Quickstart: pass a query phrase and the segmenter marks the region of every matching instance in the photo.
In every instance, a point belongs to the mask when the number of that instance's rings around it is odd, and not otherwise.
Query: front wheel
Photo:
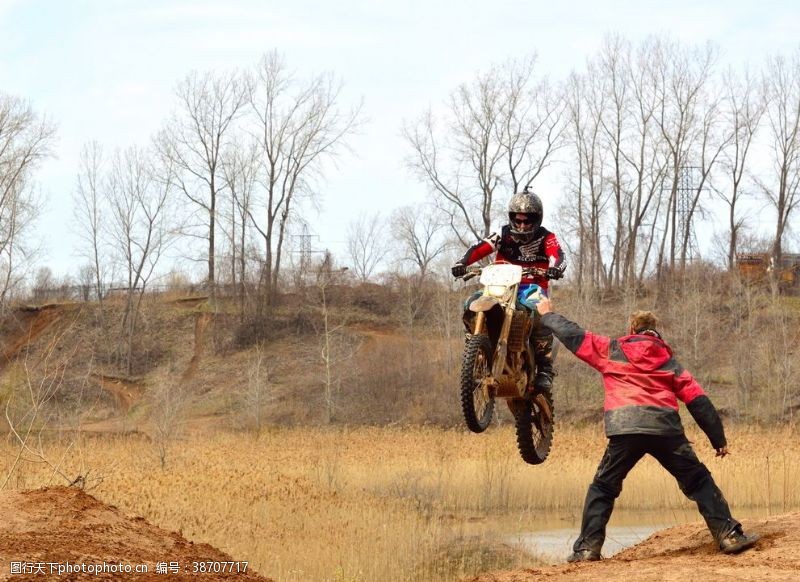
[[[523,460],[530,464],[539,464],[544,462],[548,456],[552,445],[554,426],[554,411],[552,393],[548,391],[537,391],[535,396],[520,400],[513,409],[515,420],[518,449]]]
[[[463,415],[467,426],[472,432],[479,433],[485,431],[491,421],[494,408],[494,398],[489,391],[489,381],[491,377],[491,344],[487,335],[471,335],[466,342],[462,362],[460,389]]]

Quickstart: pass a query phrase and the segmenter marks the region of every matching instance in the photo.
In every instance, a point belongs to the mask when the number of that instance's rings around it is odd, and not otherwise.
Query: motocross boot
[[[553,334],[549,333],[545,335],[535,334],[532,339],[534,351],[534,357],[537,369],[537,373],[534,382],[534,389],[541,391],[551,391],[553,384],[553,378],[555,374],[553,367],[552,353],[553,347]]]

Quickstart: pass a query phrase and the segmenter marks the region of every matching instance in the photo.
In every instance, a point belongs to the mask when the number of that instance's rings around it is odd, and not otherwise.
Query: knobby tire
[[[515,414],[515,420],[518,449],[523,460],[530,464],[541,464],[547,459],[552,445],[554,426],[554,411],[552,394],[550,390],[542,392],[546,399],[550,409],[551,421],[547,420],[544,414],[533,399],[526,399],[524,403]]]
[[[483,411],[475,409],[480,406],[476,401],[476,392],[482,378],[490,373],[492,354],[491,344],[487,335],[472,335],[466,340],[462,362],[460,386],[462,409],[465,422],[469,430],[476,433],[480,433],[486,430],[491,421],[494,408],[494,397],[489,396]]]

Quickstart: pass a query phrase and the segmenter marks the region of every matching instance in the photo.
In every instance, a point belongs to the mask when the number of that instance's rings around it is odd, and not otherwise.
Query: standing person
[[[536,267],[546,272],[546,276],[534,275],[524,275],[520,285],[521,294],[532,284],[538,285],[547,297],[550,279],[561,279],[566,268],[566,259],[555,234],[542,226],[543,206],[539,197],[526,188],[523,192],[515,193],[510,200],[508,208],[509,224],[503,226],[500,235],[494,233],[470,247],[462,258],[454,264],[451,270],[454,277],[460,277],[467,273],[467,266],[495,252],[495,263],[509,263],[527,267]],[[531,340],[537,371],[533,384],[538,390],[551,390],[554,375],[552,357],[553,334],[539,326],[535,317]]]
[[[649,311],[638,311],[632,314],[629,323],[629,335],[615,339],[594,334],[553,311],[550,301],[546,299],[536,305],[543,322],[571,352],[601,373],[605,390],[604,421],[608,445],[586,497],[580,534],[575,543],[568,562],[599,560],[608,521],[627,474],[645,454],[650,454],[675,477],[683,493],[695,502],[720,550],[725,553],[737,553],[753,546],[761,536],[744,534],[740,523],[732,517],[727,502],[705,465],[699,461],[685,435],[678,412],[678,399],[685,403],[691,415],[709,439],[719,458],[729,453],[722,423],[716,409],[692,375],[681,367],[657,330],[657,318]]]

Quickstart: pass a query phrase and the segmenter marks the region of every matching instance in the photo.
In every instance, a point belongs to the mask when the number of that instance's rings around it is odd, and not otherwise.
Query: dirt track
[[[800,581],[800,512],[759,520],[741,520],[746,530],[760,533],[762,538],[754,548],[739,555],[727,556],[718,552],[704,524],[698,523],[684,525],[657,532],[641,543],[619,553],[612,558],[593,563],[567,564],[543,568],[498,572],[472,578],[469,582],[494,582],[573,581],[620,580],[637,581],[710,581],[714,580],[781,581]]]
[[[78,489],[61,487],[29,491],[8,491],[0,493],[0,580],[163,580],[200,579],[211,580],[226,579],[267,581],[248,567],[245,573],[220,573],[192,575],[194,569],[202,567],[199,563],[217,563],[216,569],[243,567],[235,559],[207,544],[196,544],[183,538],[181,534],[156,527],[140,517],[123,515],[117,508],[107,505]],[[144,564],[148,566],[148,574],[58,574],[56,568],[51,575],[51,563],[66,565],[103,563],[135,566]],[[11,575],[11,562],[27,562],[30,568],[42,567],[46,574]],[[157,574],[156,569],[159,562],[167,566],[174,561],[180,565],[180,573]]]

